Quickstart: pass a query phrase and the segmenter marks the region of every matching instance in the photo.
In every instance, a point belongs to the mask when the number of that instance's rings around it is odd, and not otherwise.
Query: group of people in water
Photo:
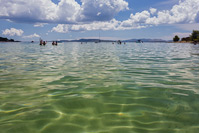
[[[47,43],[47,41],[42,41],[44,40],[40,39],[40,45],[44,45],[44,47]],[[52,45],[56,45],[57,47],[58,43],[57,41],[53,41],[52,44]]]
[[[47,43],[47,41],[40,40],[40,45],[46,45]]]
[[[52,44],[53,45],[57,45],[59,43],[57,41],[53,41]]]

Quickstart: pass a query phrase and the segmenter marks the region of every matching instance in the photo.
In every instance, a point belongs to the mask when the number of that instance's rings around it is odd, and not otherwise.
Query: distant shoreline
[[[14,42],[22,42],[20,41],[0,41],[1,42],[7,42],[5,43]]]
[[[0,37],[0,42],[19,42],[21,41],[16,41],[13,39],[9,39],[4,37]]]
[[[194,42],[192,41],[178,41],[176,42],[170,42],[173,43],[183,43],[194,44]],[[196,44],[199,44],[197,41]]]

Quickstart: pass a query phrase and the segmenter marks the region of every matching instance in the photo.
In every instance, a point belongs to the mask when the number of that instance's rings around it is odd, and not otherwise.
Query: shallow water
[[[197,133],[199,128],[199,45],[185,44],[159,43],[142,43],[144,44],[128,43],[125,45],[120,45],[108,43],[100,43],[96,44],[92,43],[83,44],[77,43],[64,43],[57,46],[52,46],[49,44],[46,46],[40,46],[36,43],[0,43],[0,133],[7,133],[87,133],[169,133]]]

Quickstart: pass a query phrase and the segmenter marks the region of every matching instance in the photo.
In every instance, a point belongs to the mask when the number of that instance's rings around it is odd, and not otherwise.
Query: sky
[[[0,0],[0,36],[22,41],[37,41],[41,38],[44,40],[57,40],[70,39],[93,38],[108,39],[120,40],[145,38],[171,40],[176,34],[180,37],[186,37],[190,35],[193,30],[199,30],[199,0]]]

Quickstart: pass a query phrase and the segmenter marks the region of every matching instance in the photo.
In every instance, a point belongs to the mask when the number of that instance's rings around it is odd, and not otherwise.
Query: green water
[[[75,43],[64,43],[57,46],[52,46],[49,44],[46,46],[40,46],[36,43],[0,43],[0,133],[197,133],[199,130],[199,45],[186,44],[158,43],[142,43],[144,44],[128,43],[125,45],[118,45],[110,43],[100,43],[96,44],[90,43],[85,44]]]

